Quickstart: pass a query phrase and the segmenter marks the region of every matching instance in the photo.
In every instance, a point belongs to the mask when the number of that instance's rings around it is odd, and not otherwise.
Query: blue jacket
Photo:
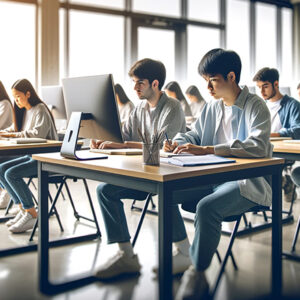
[[[244,87],[232,108],[233,111],[232,126],[233,135],[235,139],[225,144],[217,144],[217,131],[222,124],[223,110],[223,102],[220,100],[215,100],[207,103],[195,124],[193,130],[186,133],[179,133],[172,139],[181,144],[190,143],[205,146],[214,145],[216,155],[225,156],[246,157],[251,158],[268,157],[272,157],[272,146],[269,140],[271,126],[270,113],[264,101],[256,95],[250,94],[248,88]],[[264,177],[259,177],[238,181],[241,195],[246,198],[256,203],[263,205],[271,205],[272,197],[272,193],[270,185]]]
[[[287,137],[291,137],[294,139],[300,139],[300,102],[299,102],[295,99],[286,95],[282,98],[281,103],[280,102],[281,107],[278,113],[282,127],[279,131],[280,136]]]

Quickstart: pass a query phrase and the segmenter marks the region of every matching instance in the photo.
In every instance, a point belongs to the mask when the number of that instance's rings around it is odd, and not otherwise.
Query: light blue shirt
[[[250,94],[248,88],[244,87],[232,107],[232,122],[231,120],[233,140],[223,144],[217,144],[217,131],[222,124],[223,112],[222,108],[223,104],[221,100],[216,100],[206,104],[200,116],[194,125],[193,130],[186,133],[178,133],[173,140],[180,144],[190,143],[203,146],[215,146],[215,154],[222,156],[230,156],[242,158],[255,158],[272,157],[272,146],[269,140],[271,127],[270,113],[264,101],[255,94]],[[238,181],[241,195],[246,198],[256,203],[263,205],[270,206],[272,201],[272,192],[271,187],[264,176],[255,178]]]

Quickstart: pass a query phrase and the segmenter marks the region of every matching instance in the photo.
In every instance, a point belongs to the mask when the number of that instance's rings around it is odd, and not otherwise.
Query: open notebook
[[[210,154],[208,155],[203,155],[183,156],[174,156],[170,158],[161,158],[161,162],[164,162],[180,166],[195,166],[206,165],[215,164],[232,163],[237,162],[233,159],[226,158],[216,155]]]
[[[170,157],[185,156],[193,156],[193,154],[187,153],[183,153],[175,154],[171,152],[166,152],[162,150],[160,150],[160,157],[168,158]]]
[[[284,140],[283,143],[292,144],[300,144],[300,140],[298,139],[291,139],[289,140]]]
[[[142,149],[128,148],[124,148],[120,149],[90,149],[90,152],[106,154],[113,155],[142,155]]]

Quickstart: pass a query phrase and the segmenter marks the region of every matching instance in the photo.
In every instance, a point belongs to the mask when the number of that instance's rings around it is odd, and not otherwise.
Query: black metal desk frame
[[[28,155],[40,153],[51,153],[60,151],[61,146],[43,147],[41,144],[41,147],[27,148],[18,147],[11,149],[0,149],[0,154],[5,156],[24,155]],[[64,246],[69,244],[78,243],[86,241],[94,240],[102,236],[97,227],[96,232],[91,234],[81,236],[73,237],[67,237],[55,240],[49,242],[49,247],[55,247]],[[19,254],[35,251],[38,249],[37,242],[28,242],[28,244],[21,246],[13,247],[5,249],[0,249],[0,257],[2,257]],[[12,218],[11,216],[0,216],[0,222],[4,222]],[[46,199],[47,204],[49,199]]]
[[[282,209],[281,180],[283,164],[259,167],[255,167],[242,170],[237,170],[193,177],[163,182],[98,171],[78,167],[74,167],[39,161],[38,167],[39,185],[39,229],[38,260],[39,288],[42,293],[49,294],[55,294],[71,289],[77,288],[81,286],[95,281],[96,279],[92,274],[79,278],[75,278],[65,282],[56,280],[55,283],[50,281],[49,276],[49,254],[48,201],[44,201],[48,193],[48,172],[53,172],[76,176],[92,180],[105,182],[116,185],[153,193],[158,195],[159,216],[158,220],[159,240],[159,300],[172,300],[172,283],[173,281],[171,273],[172,263],[172,222],[170,206],[172,201],[172,193],[178,190],[189,188],[210,183],[217,183],[224,182],[225,177],[228,181],[268,175],[272,175],[273,204],[272,217],[273,215],[272,230],[272,248],[271,281],[272,299],[279,299],[281,294],[282,284],[282,219],[281,215]]]

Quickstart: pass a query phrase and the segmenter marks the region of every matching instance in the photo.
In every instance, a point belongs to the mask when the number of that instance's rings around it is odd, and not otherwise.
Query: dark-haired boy
[[[156,131],[158,131],[166,126],[166,131],[168,136],[173,137],[178,132],[185,132],[185,117],[179,101],[169,97],[161,91],[163,85],[165,81],[166,71],[164,66],[161,62],[150,59],[144,59],[135,63],[131,68],[128,75],[133,79],[134,87],[139,99],[143,100],[133,111],[123,127],[123,133],[125,144],[112,142],[94,141],[92,147],[103,148],[125,148],[124,147],[142,148],[142,144],[138,133],[138,129],[146,133],[150,137]],[[141,267],[137,255],[134,254],[131,242],[122,201],[120,199],[126,199],[145,200],[147,193],[135,190],[104,183],[101,183],[97,188],[97,195],[106,229],[108,244],[117,243],[119,247],[120,251],[96,272],[96,276],[100,279],[113,278],[123,274],[139,273]],[[190,260],[188,251],[190,245],[187,238],[182,241],[182,236],[186,237],[185,230],[180,236],[180,231],[174,230],[173,238],[174,242],[181,241],[176,245],[178,249],[178,254],[174,260],[175,266],[174,271],[178,273],[187,269],[190,264]]]
[[[256,158],[272,156],[272,148],[269,139],[271,125],[269,112],[264,101],[254,94],[250,94],[247,87],[241,89],[238,84],[240,79],[241,63],[239,56],[234,52],[221,49],[212,49],[202,59],[198,68],[199,74],[206,80],[208,90],[215,100],[206,105],[200,117],[196,122],[193,130],[186,133],[180,133],[175,136],[171,145],[164,143],[164,151],[187,152],[199,155],[212,154],[227,156]],[[196,212],[195,217],[195,235],[190,251],[192,264],[182,277],[180,286],[175,299],[205,299],[208,289],[208,284],[204,273],[210,264],[219,242],[221,234],[221,225],[224,218],[242,213],[259,204],[269,206],[271,202],[271,187],[265,178],[259,177],[250,179],[228,182],[211,186],[206,189],[185,190],[175,195],[174,203],[183,203],[183,207],[194,207]]]
[[[260,91],[263,99],[266,100],[266,103],[271,115],[271,137],[290,137],[293,139],[300,139],[300,103],[295,99],[286,95],[282,95],[279,90],[279,73],[276,69],[265,67],[257,72],[253,79]],[[283,199],[287,202],[291,202],[292,200],[294,185],[289,174],[285,174],[283,178]],[[290,167],[295,162],[289,161],[287,165]],[[296,199],[296,192],[295,194],[294,193]]]

